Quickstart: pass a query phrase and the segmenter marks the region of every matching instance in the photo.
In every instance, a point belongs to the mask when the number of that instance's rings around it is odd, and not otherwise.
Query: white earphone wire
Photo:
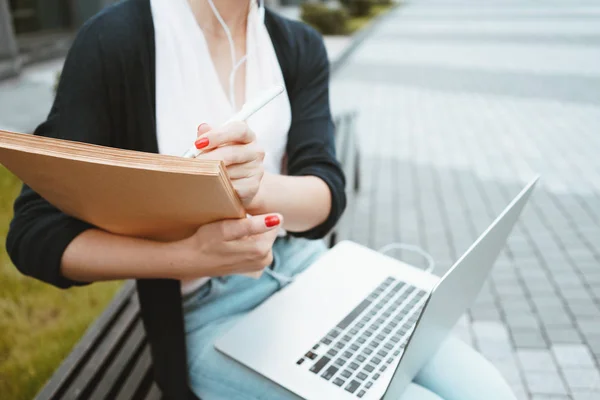
[[[416,253],[420,255],[426,259],[428,265],[425,271],[429,273],[433,272],[435,265],[435,261],[433,257],[427,252],[420,247],[415,245],[398,242],[394,242],[396,243],[391,243],[384,246],[378,250],[380,253],[385,254],[392,250],[404,250]]]
[[[232,63],[232,69],[229,78],[229,99],[235,113],[237,109],[235,94],[235,79],[237,71],[247,60],[249,56],[256,48],[258,46],[257,42],[252,49],[246,49],[246,54],[236,62],[235,49],[235,44],[229,28],[221,16],[218,10],[212,0],[207,0],[216,18],[224,30],[228,40],[230,48],[230,52]],[[259,5],[258,11],[261,23],[264,23],[265,13],[264,0],[257,0]]]

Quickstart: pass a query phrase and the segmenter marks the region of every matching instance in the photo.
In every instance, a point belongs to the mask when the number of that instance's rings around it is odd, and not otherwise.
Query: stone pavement
[[[57,73],[61,70],[63,59],[59,59],[41,63],[26,68],[22,74],[18,77],[0,81],[0,129],[21,132],[32,132],[40,122],[44,120],[50,109],[54,96],[53,89]]]
[[[335,112],[358,109],[357,131],[362,155],[362,192],[344,217],[342,236],[377,249],[390,242],[398,241],[421,245],[437,259],[437,273],[444,273],[536,172],[543,177],[481,295],[457,327],[457,332],[499,367],[521,399],[600,399],[600,3],[581,1],[504,1],[435,0],[410,2],[396,10],[379,25],[332,78],[332,105]],[[398,256],[417,265],[421,260],[407,253]]]

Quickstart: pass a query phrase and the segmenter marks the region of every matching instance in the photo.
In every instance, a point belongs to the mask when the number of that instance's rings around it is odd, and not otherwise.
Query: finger
[[[202,154],[197,157],[201,159],[221,160],[227,166],[238,164],[245,164],[260,158],[263,151],[257,150],[257,146],[250,144],[243,145],[233,145],[220,147],[206,152],[204,148]]]
[[[219,276],[234,274],[238,274],[251,273],[261,271],[268,267],[272,264],[273,260],[273,256],[272,251],[268,251],[266,256],[261,258],[250,261],[240,261],[225,267],[219,271]]]
[[[234,251],[236,252],[244,258],[242,262],[249,262],[254,263],[259,262],[267,257],[271,256],[273,246],[274,242],[278,235],[279,229],[273,229],[273,230],[259,234],[245,237],[244,238],[227,242],[229,244],[234,247]],[[270,264],[267,263],[262,265],[264,266]]]
[[[256,137],[254,133],[245,122],[232,122],[224,126],[209,131],[203,134],[196,142],[196,148],[204,150],[209,150],[231,143],[241,143],[243,144],[250,143],[256,140]]]
[[[252,200],[256,195],[259,189],[260,180],[256,179],[241,179],[239,180],[232,180],[233,186],[236,193],[243,204],[246,204]]]
[[[251,178],[257,176],[262,176],[264,170],[259,161],[255,160],[250,162],[236,165],[232,165],[227,168],[227,172],[231,180],[235,180]]]
[[[269,231],[277,229],[283,223],[283,217],[279,214],[264,214],[266,215],[253,216],[248,218],[236,220],[228,220],[220,222],[221,226],[221,232],[222,236],[225,241],[232,241],[244,238],[244,237],[262,234]]]
[[[197,128],[197,137],[199,137],[208,132],[212,129],[210,125],[208,123],[202,122],[204,123],[199,124]]]

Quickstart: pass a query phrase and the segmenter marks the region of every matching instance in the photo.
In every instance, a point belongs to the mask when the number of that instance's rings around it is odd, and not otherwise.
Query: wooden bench
[[[153,380],[151,357],[142,322],[134,282],[128,281],[102,314],[91,326],[36,397],[36,400],[82,399],[91,400],[159,400],[162,394]],[[355,113],[347,113],[336,118],[336,143],[339,158],[343,166],[347,179],[347,192],[350,203],[354,194],[359,190],[360,184],[359,158],[354,131]],[[329,244],[334,245],[337,237],[335,230],[328,237]]]

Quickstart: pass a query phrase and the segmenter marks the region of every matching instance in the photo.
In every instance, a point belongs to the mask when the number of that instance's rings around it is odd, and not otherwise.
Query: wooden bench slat
[[[161,400],[162,396],[162,394],[156,383],[153,383],[145,399],[146,400]]]
[[[115,385],[119,380],[130,361],[140,350],[145,343],[145,333],[141,319],[137,319],[136,325],[119,352],[109,365],[107,370],[100,380],[88,400],[105,400],[110,398],[111,394],[113,398],[116,390]]]
[[[92,352],[102,339],[104,335],[131,300],[135,287],[133,282],[127,282],[119,292],[101,315],[88,329],[81,340],[75,346],[69,355],[55,372],[48,382],[36,396],[35,400],[45,400],[58,398],[76,376],[81,366],[92,353]]]
[[[117,396],[115,400],[130,400],[134,399],[140,388],[144,383],[147,377],[151,376],[151,355],[149,346],[146,346],[135,364],[127,380]]]
[[[81,366],[77,376],[70,385],[63,398],[68,399],[73,399],[81,397],[87,398],[93,388],[94,382],[99,379],[99,375],[103,373],[110,359],[119,349],[119,344],[125,340],[125,336],[131,331],[131,327],[139,317],[139,307],[135,302],[130,301],[125,310],[119,316],[119,317],[104,337],[85,364]]]

